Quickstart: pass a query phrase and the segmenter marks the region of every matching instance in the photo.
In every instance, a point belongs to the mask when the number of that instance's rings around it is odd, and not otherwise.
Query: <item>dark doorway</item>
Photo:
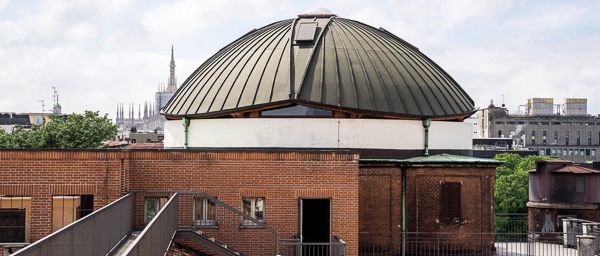
[[[301,199],[300,204],[300,222],[300,232],[301,242],[304,244],[298,249],[300,250],[299,255],[308,256],[326,256],[330,255],[330,246],[322,243],[329,243],[331,236],[331,222],[330,199]]]
[[[301,238],[303,243],[326,243],[330,242],[331,235],[330,226],[330,218],[331,214],[330,209],[330,199],[301,199]]]
[[[93,195],[81,195],[80,200],[80,210],[79,208],[77,219],[83,218],[93,212],[94,208],[93,207]]]

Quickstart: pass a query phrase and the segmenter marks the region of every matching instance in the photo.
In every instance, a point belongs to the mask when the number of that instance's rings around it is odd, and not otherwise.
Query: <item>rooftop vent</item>
[[[329,10],[325,8],[316,8],[314,9],[310,9],[300,14],[298,14],[298,17],[303,18],[307,18],[320,17],[318,18],[327,17],[334,17],[338,16],[336,15]]]
[[[294,40],[298,43],[312,43],[314,39],[317,26],[317,22],[300,22],[298,26],[298,31]]]

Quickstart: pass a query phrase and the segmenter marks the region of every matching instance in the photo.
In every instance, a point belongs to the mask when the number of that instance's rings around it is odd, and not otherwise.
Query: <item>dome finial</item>
[[[333,13],[329,10],[321,7],[322,8],[313,8],[305,11],[299,14],[298,13],[298,17],[303,18],[324,17],[336,17],[337,15]]]

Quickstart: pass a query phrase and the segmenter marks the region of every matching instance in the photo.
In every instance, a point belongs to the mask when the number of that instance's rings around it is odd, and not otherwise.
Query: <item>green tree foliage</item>
[[[52,115],[46,124],[39,126],[34,126],[30,129],[24,129],[18,126],[13,133],[9,134],[0,129],[0,148],[58,148],[62,149],[79,148],[97,148],[101,146],[103,142],[114,138],[117,132],[117,128],[106,115],[101,117],[97,112],[87,111],[83,114],[71,114],[63,116],[58,116]]]
[[[505,153],[496,155],[494,159],[504,161],[503,165],[497,168],[496,174],[494,194],[495,206],[495,211],[499,213],[527,213],[526,203],[528,202],[528,170],[535,169],[537,160],[546,160],[550,158],[543,156],[530,156],[522,157],[516,154]]]

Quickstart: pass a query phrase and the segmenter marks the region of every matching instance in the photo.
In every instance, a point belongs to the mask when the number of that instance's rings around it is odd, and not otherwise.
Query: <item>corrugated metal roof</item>
[[[567,165],[551,172],[556,173],[565,173],[584,174],[596,174],[600,173],[600,171],[594,169],[588,168],[582,166],[572,165]]]
[[[280,21],[252,31],[225,47],[207,60],[186,80],[162,111],[166,116],[174,118],[179,117],[206,118],[268,106],[292,103],[356,112],[370,115],[405,118],[461,118],[472,114],[475,110],[473,101],[461,87],[443,70],[415,47],[383,29],[378,29],[356,21],[335,17],[306,17]],[[294,38],[298,33],[298,25],[316,21],[317,26],[313,43],[298,42]]]

